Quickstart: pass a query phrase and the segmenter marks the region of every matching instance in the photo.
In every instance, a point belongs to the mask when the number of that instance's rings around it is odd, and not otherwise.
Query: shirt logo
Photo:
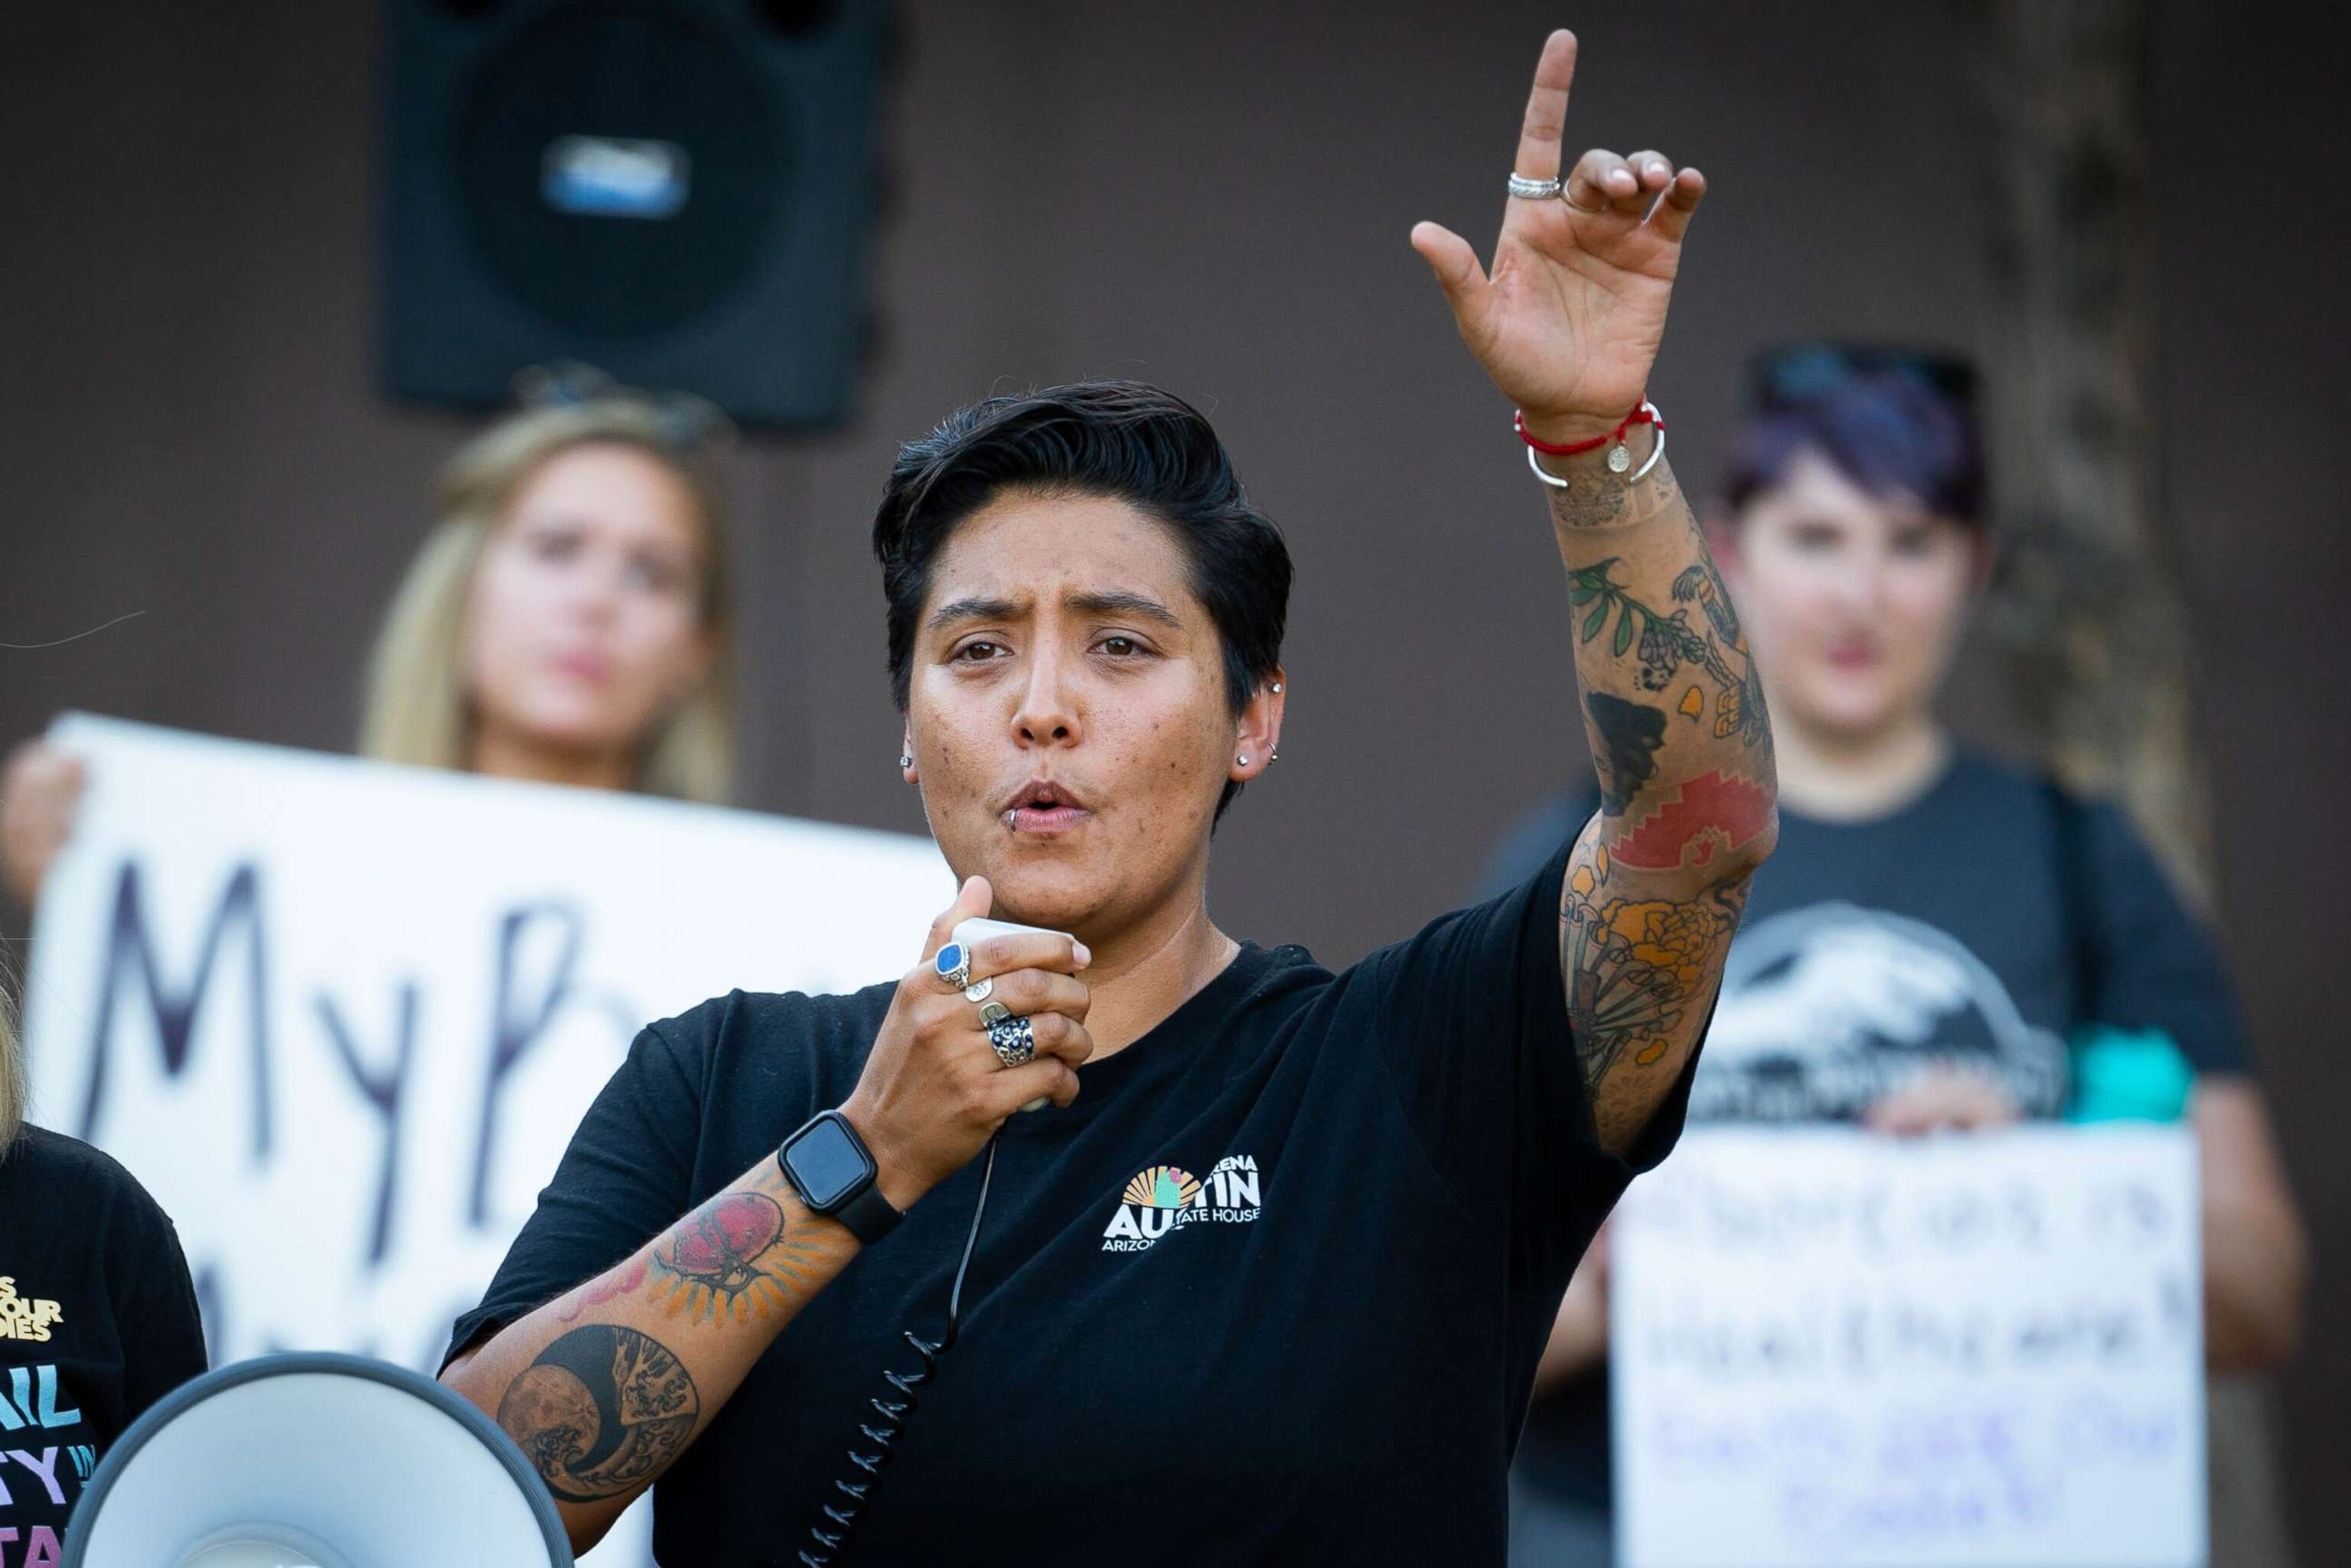
[[[1178,1227],[1206,1223],[1252,1223],[1260,1213],[1259,1176],[1254,1157],[1233,1155],[1219,1161],[1205,1180],[1172,1165],[1155,1166],[1139,1172],[1123,1189],[1118,1206],[1103,1233],[1103,1251],[1143,1251]]]
[[[39,1343],[51,1339],[50,1326],[61,1321],[62,1312],[60,1301],[17,1295],[13,1276],[0,1276],[0,1338]]]
[[[1719,1001],[1694,1082],[1688,1110],[1689,1120],[1812,1121],[1852,1118],[1929,1060],[1970,1061],[1998,1075],[2029,1115],[2054,1115],[2064,1102],[2067,1065],[2065,1040],[2054,1031],[2027,1020],[2001,977],[1958,938],[1938,927],[1900,915],[1830,901],[1789,910],[1742,929],[1726,964]]]

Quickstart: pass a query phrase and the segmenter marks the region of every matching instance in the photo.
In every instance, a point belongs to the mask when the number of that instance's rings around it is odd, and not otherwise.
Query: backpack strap
[[[2044,772],[2039,781],[2049,821],[2053,869],[2056,874],[2066,956],[2074,990],[2073,1008],[2077,1019],[2088,1015],[2099,992],[2099,969],[2096,952],[2096,876],[2089,842],[2088,811],[2083,802],[2065,789],[2053,774]]]

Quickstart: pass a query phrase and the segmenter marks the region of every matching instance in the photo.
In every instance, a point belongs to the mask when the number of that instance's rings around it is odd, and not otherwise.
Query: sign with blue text
[[[1607,1256],[1620,1565],[1636,1568],[2201,1568],[2207,1554],[2199,1187],[2193,1138],[2182,1127],[2116,1124],[1899,1141],[1848,1131],[1692,1131],[1663,1167],[1635,1184],[1614,1218]]]

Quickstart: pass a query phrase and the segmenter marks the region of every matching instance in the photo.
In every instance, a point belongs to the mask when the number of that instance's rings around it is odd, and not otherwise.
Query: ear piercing
[[[1242,754],[1238,757],[1238,765],[1246,767],[1249,763],[1249,759],[1246,754]]]
[[[1278,680],[1271,684],[1270,689],[1273,694],[1278,695],[1281,694],[1283,690],[1283,684]]]
[[[899,760],[899,766],[902,771],[911,768],[914,760],[910,752],[902,751]]]

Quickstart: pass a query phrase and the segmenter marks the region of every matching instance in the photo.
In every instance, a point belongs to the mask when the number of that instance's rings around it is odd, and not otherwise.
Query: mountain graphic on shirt
[[[2053,1115],[2063,1104],[2066,1070],[2064,1042],[2055,1032],[2025,1020],[2001,978],[1954,936],[1932,925],[1888,913],[1831,901],[1784,912],[1740,932],[1728,958],[1721,996],[1692,1088],[1691,1119],[1799,1122],[1849,1120],[1928,1061],[1961,1061],[1991,1072],[2005,1084],[2029,1115]]]

